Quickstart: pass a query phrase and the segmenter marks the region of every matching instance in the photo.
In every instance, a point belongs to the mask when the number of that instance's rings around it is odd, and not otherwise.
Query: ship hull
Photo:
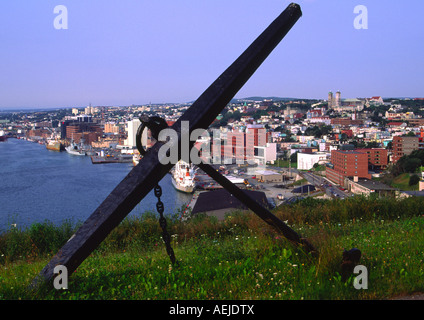
[[[194,191],[194,186],[182,186],[176,183],[176,182],[173,176],[171,179],[172,184],[176,190],[185,193],[193,193]]]
[[[50,143],[46,144],[46,148],[49,150],[54,151],[59,151],[60,153],[61,149],[61,145],[58,141],[57,143]]]
[[[70,149],[71,148],[66,148],[66,152],[72,155],[81,156],[85,156],[85,153],[83,153],[79,151]]]

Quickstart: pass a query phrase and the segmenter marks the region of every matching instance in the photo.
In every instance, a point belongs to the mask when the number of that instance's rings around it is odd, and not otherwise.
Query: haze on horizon
[[[261,2],[250,0],[218,0],[144,1],[128,0],[119,2],[108,0],[21,1],[6,0],[0,3],[0,37],[2,45],[0,52],[0,109],[82,107],[88,105],[136,105],[154,103],[183,103],[195,100],[292,1],[272,0]],[[424,11],[424,2],[419,0],[394,1],[346,0],[304,0],[296,2],[301,5],[303,15],[284,39],[235,97],[270,96],[312,99],[326,99],[328,91],[341,91],[343,98],[380,96],[385,97],[423,97],[422,76],[424,72],[424,29],[421,24],[421,16]],[[53,11],[57,5],[65,5],[68,11],[68,30],[56,30],[53,23],[57,15]],[[368,11],[368,29],[354,29],[354,7],[364,5]]]

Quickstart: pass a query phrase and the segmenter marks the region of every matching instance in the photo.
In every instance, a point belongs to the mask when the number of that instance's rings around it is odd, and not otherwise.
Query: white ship
[[[65,148],[66,152],[73,155],[84,156],[86,155],[85,151],[83,149],[81,144],[76,144],[76,143],[72,141],[70,145]]]
[[[79,144],[76,143],[72,140],[69,146],[65,148],[65,149],[69,154],[81,156],[92,156],[96,155],[96,151],[91,147],[93,146],[84,144],[84,139],[81,139]]]
[[[186,193],[193,193],[195,188],[194,174],[195,170],[194,171],[194,166],[180,160],[174,167],[171,172],[171,180],[174,187],[179,191]]]

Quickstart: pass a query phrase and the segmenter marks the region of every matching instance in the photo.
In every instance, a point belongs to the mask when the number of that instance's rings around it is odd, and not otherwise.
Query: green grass
[[[325,171],[326,170],[326,166],[324,165],[319,165],[315,168],[312,168],[312,171],[319,172]]]
[[[179,265],[172,267],[166,253],[157,221],[152,213],[136,219],[125,220],[71,276],[68,290],[54,290],[51,285],[34,292],[28,291],[28,285],[47,263],[56,250],[31,249],[13,252],[19,256],[6,256],[7,243],[3,241],[0,249],[3,259],[0,268],[0,299],[229,299],[383,299],[416,292],[424,292],[424,266],[424,219],[422,211],[424,200],[418,198],[396,199],[377,199],[360,197],[347,200],[327,200],[310,199],[276,210],[275,214],[308,239],[319,251],[319,258],[314,258],[288,243],[285,239],[253,214],[234,213],[221,223],[204,215],[183,223],[175,217],[169,219],[169,229],[172,234],[172,243]],[[352,284],[353,276],[346,282],[341,282],[340,267],[343,249],[358,248],[362,251],[361,263],[367,267],[369,274],[369,289],[357,291]],[[13,243],[20,236],[26,239],[28,231],[15,231]],[[40,247],[47,245],[39,243]]]
[[[411,186],[409,184],[410,174],[408,173],[404,173],[394,178],[391,183],[391,186],[398,189],[405,191],[418,191],[418,184]]]
[[[273,165],[270,166],[273,166],[285,168],[289,168],[291,165],[291,168],[297,168],[297,162],[292,162],[290,165],[290,161],[286,160],[276,160]]]
[[[289,185],[292,186],[300,186],[306,184],[308,184],[308,180],[304,178],[301,179],[296,181]]]

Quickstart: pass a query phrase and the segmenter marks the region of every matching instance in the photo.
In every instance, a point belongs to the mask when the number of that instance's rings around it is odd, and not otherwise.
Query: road
[[[344,199],[348,197],[348,195],[337,187],[329,182],[324,178],[320,176],[316,175],[311,172],[301,172],[301,175],[310,183],[317,187],[319,187],[323,189],[326,193],[328,195],[334,198],[337,198]]]

